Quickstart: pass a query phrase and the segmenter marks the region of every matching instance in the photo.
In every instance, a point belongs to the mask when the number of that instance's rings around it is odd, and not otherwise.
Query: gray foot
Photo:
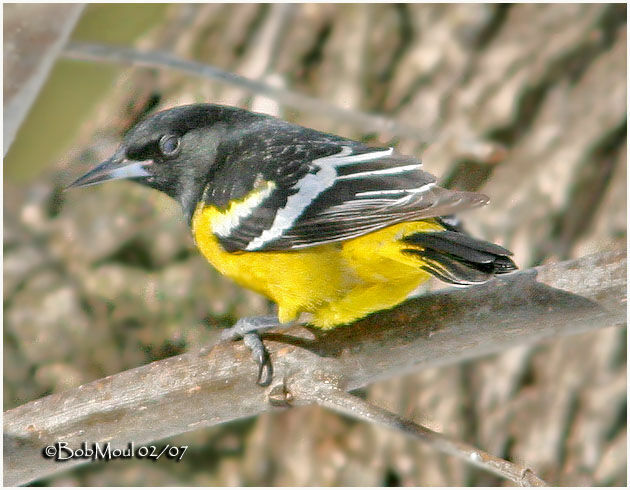
[[[225,329],[221,332],[221,341],[236,340],[243,339],[246,333],[259,332],[281,325],[276,316],[262,316],[260,317],[247,317],[239,319],[232,327]]]
[[[277,317],[252,317],[241,319],[232,327],[221,332],[221,340],[225,341],[243,339],[245,345],[251,350],[253,358],[259,369],[257,383],[261,386],[265,386],[269,385],[273,377],[273,370],[267,349],[265,348],[259,335],[260,332],[280,325]]]

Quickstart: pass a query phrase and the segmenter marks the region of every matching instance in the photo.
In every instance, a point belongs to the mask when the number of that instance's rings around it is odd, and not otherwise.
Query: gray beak
[[[102,183],[111,180],[130,179],[146,177],[152,174],[145,168],[152,164],[153,160],[141,161],[136,161],[124,159],[115,155],[110,158],[85,174],[66,187],[66,190],[73,188],[85,187]]]

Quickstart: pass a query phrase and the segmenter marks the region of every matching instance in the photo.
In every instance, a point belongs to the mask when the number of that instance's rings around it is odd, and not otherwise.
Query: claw
[[[270,360],[267,355],[267,359],[263,363],[259,365],[259,370],[258,374],[257,383],[259,386],[264,387],[268,386],[271,382],[273,378],[273,366]]]
[[[268,352],[257,332],[250,332],[243,335],[243,342],[252,351],[252,357],[258,366],[259,370],[258,373],[257,384],[261,386],[268,386],[272,380],[273,374],[273,369]]]
[[[253,318],[243,318],[237,321],[233,327],[225,330],[221,333],[221,341],[230,341],[243,339],[244,344],[252,351],[252,356],[258,367],[258,371],[257,384],[261,386],[267,386],[271,383],[273,376],[273,367],[268,352],[259,336],[259,332],[280,325],[279,320],[275,317],[257,317]]]

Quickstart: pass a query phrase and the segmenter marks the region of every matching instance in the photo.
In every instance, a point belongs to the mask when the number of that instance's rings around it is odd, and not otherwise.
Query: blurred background
[[[10,147],[5,132],[4,189],[4,409],[210,343],[240,316],[270,313],[272,304],[220,277],[198,254],[177,205],[158,192],[123,182],[65,193],[62,187],[111,154],[129,128],[149,112],[186,103],[215,102],[271,113],[292,122],[376,144],[395,144],[399,152],[422,157],[426,168],[450,188],[481,191],[491,196],[491,205],[465,215],[469,231],[512,249],[520,268],[626,247],[626,5],[499,5],[157,4],[66,6],[4,4],[4,83],[6,128],[11,86],[26,87],[30,58],[22,55],[10,66],[6,56],[18,45],[40,54],[52,68]],[[515,349],[496,356],[380,382],[360,393],[372,402],[530,468],[555,485],[626,485],[626,331],[618,327]],[[123,461],[91,464],[37,483],[44,485],[503,485],[507,483],[390,431],[307,406],[180,435],[169,442],[191,446],[181,462]],[[66,42],[61,29],[74,14],[78,19],[70,41],[112,44],[168,53],[322,100],[322,111],[286,105],[231,85],[169,70],[71,60],[48,47]],[[326,113],[324,104],[387,117],[401,125],[367,129],[353,119]],[[31,26],[58,34],[23,36]]]

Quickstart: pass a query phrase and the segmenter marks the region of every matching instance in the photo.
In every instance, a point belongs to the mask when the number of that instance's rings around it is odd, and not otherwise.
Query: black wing
[[[484,205],[488,198],[481,194],[446,190],[436,186],[434,177],[421,169],[421,163],[414,158],[394,154],[392,148],[373,148],[360,143],[274,120],[270,120],[239,135],[224,144],[220,149],[223,159],[204,195],[205,202],[227,210],[231,201],[246,199],[255,188],[257,195],[248,200],[218,228],[213,230],[227,251],[264,251],[297,249],[356,237],[398,223],[452,214],[460,210]]]

